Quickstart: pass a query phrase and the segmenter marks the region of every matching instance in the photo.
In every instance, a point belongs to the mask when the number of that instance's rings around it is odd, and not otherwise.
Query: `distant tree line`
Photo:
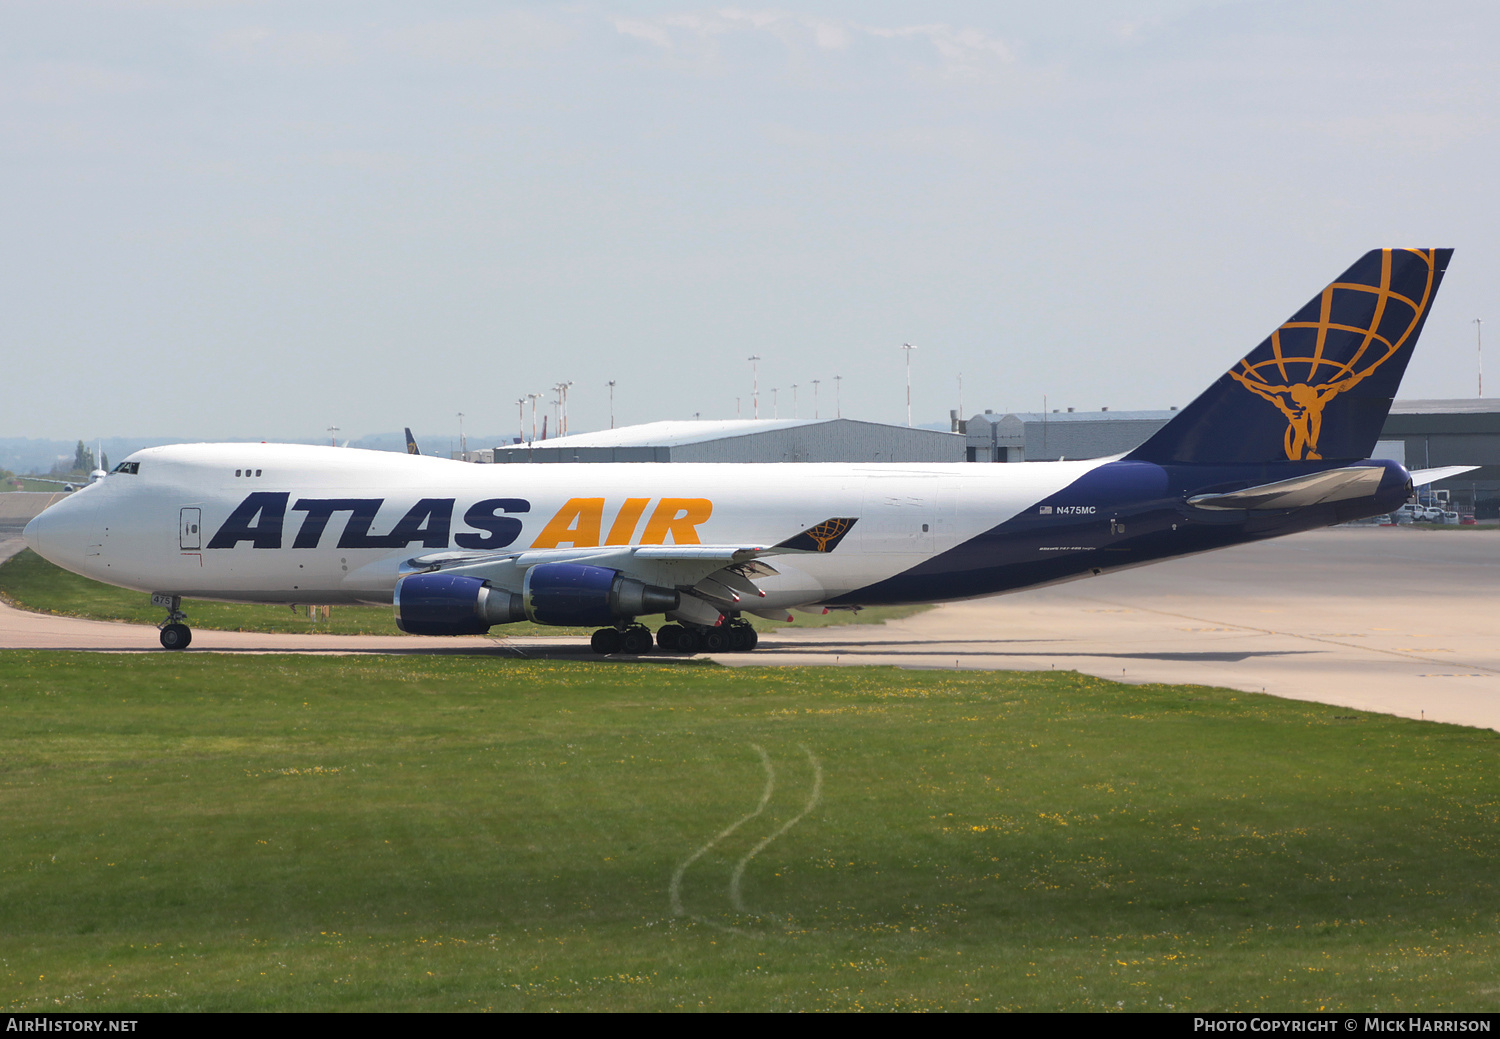
[[[64,474],[89,474],[97,468],[108,471],[108,461],[107,454],[102,449],[97,460],[93,451],[80,439],[76,445],[74,459],[70,469],[64,469],[59,458],[59,464],[54,466],[52,471],[53,475]]]

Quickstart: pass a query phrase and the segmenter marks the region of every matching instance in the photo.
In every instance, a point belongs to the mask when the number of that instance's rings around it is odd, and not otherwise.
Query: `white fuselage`
[[[1107,461],[988,465],[966,464],[537,464],[479,465],[426,456],[277,444],[204,444],[150,448],[129,456],[138,472],[116,472],[51,508],[27,529],[27,538],[43,556],[76,573],[128,589],[206,599],[271,603],[389,603],[404,560],[445,549],[536,551],[642,544],[774,545],[831,517],[857,517],[858,522],[834,552],[776,556],[775,574],[758,580],[766,609],[819,603],[887,579],[994,527]],[[276,506],[247,515],[246,501],[254,494]]]

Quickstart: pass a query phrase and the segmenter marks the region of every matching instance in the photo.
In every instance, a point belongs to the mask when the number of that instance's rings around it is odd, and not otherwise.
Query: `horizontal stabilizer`
[[[1289,509],[1370,496],[1377,491],[1385,470],[1379,466],[1355,466],[1336,469],[1225,493],[1197,495],[1188,499],[1188,504],[1204,509],[1231,510],[1239,509],[1262,510]]]
[[[1480,466],[1470,466],[1456,465],[1452,466],[1438,467],[1411,471],[1412,482],[1413,486],[1423,486],[1441,480],[1450,478],[1480,468]]]

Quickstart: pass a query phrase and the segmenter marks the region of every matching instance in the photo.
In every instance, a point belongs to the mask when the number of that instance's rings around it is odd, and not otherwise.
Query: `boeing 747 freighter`
[[[181,598],[280,604],[392,604],[401,630],[421,636],[474,635],[513,621],[597,627],[592,644],[599,653],[746,651],[757,643],[745,613],[782,618],[788,608],[934,602],[982,596],[1092,575],[1389,512],[1409,498],[1415,477],[1396,462],[1369,458],[1452,253],[1446,249],[1382,249],[1364,255],[1145,443],[1123,457],[1016,464],[592,464],[487,466],[413,454],[274,444],[203,444],[146,448],[33,520],[23,534],[34,551],[74,573],[148,594],[167,611],[159,639],[170,650],[190,644]],[[664,617],[654,634],[642,621]]]

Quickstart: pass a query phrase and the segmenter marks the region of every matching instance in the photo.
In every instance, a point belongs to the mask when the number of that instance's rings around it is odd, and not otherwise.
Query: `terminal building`
[[[1142,443],[1169,421],[1176,410],[1111,412],[1107,408],[1097,412],[1076,412],[1071,408],[1059,411],[997,414],[988,411],[964,421],[953,414],[955,431],[965,435],[965,457],[967,461],[984,462],[1050,461],[1101,457],[1127,452]]]

